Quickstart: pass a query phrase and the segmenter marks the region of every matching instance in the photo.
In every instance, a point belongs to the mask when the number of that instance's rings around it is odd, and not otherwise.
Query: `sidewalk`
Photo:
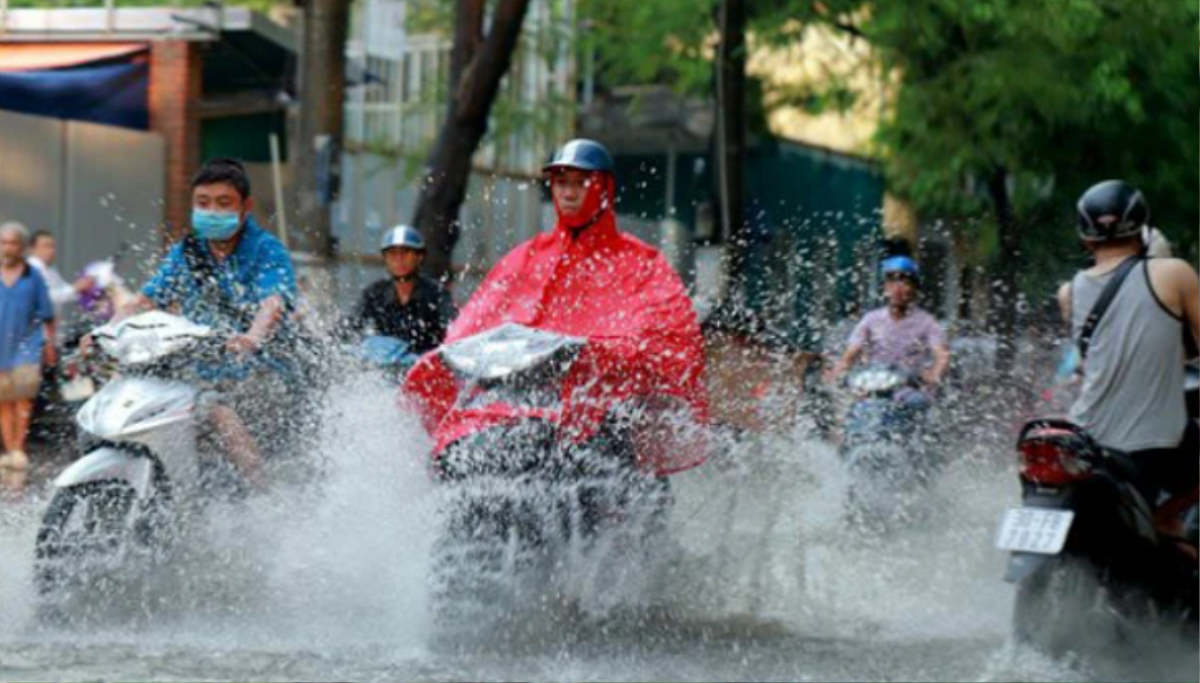
[[[59,439],[52,442],[32,433],[26,447],[30,460],[30,468],[26,471],[0,470],[0,503],[34,496],[45,490],[47,484],[75,459],[76,455],[73,441]]]

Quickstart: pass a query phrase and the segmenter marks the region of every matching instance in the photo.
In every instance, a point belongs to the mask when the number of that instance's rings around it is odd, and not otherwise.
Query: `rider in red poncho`
[[[562,426],[578,441],[593,435],[613,401],[635,400],[686,416],[693,425],[707,422],[703,344],[696,315],[681,280],[658,250],[617,229],[613,207],[616,186],[611,157],[602,145],[588,140],[574,140],[561,147],[543,170],[550,184],[558,219],[554,228],[517,247],[496,265],[447,332],[446,345],[509,322],[589,339],[587,358],[573,369],[567,380],[596,400],[579,401],[561,418]],[[435,436],[435,455],[457,439],[507,419],[504,415],[472,415],[451,411],[458,391],[453,378],[434,352],[426,356],[408,375],[405,392],[416,399],[426,427]],[[640,467],[661,476],[693,467],[704,461],[704,448],[695,430],[664,428],[648,428],[637,446]]]

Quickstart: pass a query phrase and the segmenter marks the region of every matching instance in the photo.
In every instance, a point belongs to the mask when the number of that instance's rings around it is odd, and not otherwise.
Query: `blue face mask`
[[[237,213],[207,210],[194,208],[192,212],[192,223],[193,229],[199,238],[207,240],[223,241],[231,239],[237,233],[242,223],[241,216]]]

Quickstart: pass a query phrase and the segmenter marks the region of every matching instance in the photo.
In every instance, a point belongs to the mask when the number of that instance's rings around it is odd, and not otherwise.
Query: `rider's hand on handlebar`
[[[822,378],[825,383],[829,385],[833,385],[837,383],[846,370],[843,364],[839,362],[829,368],[822,373]]]
[[[226,350],[231,353],[238,354],[248,354],[253,353],[260,349],[262,344],[260,340],[253,336],[248,334],[240,334],[231,337],[226,344]]]

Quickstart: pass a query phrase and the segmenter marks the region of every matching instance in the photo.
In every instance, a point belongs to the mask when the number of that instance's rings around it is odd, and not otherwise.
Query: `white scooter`
[[[211,405],[195,377],[188,377],[198,355],[217,351],[224,340],[215,330],[163,312],[149,312],[97,328],[92,335],[101,352],[115,361],[118,374],[82,406],[75,420],[86,435],[83,456],[64,470],[53,482],[53,494],[36,540],[34,580],[39,596],[48,601],[67,596],[73,587],[84,587],[114,571],[123,571],[128,561],[157,556],[165,547],[178,518],[176,512],[202,502],[211,479],[204,475],[215,465],[220,470],[221,459],[202,455],[197,441]]]

